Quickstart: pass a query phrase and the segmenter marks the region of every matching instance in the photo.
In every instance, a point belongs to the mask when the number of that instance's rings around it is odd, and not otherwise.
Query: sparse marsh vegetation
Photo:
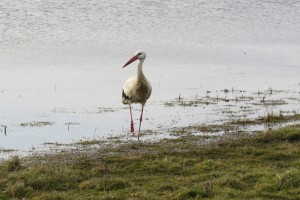
[[[33,122],[21,123],[20,126],[25,127],[29,127],[27,126],[32,127],[36,127],[49,126],[54,124],[54,122],[42,121],[31,121]]]
[[[197,134],[207,134],[214,135],[215,132],[219,135],[229,133],[227,132],[234,133],[239,133],[240,135],[247,134],[258,131],[251,126],[263,125],[266,127],[273,125],[279,124],[280,125],[285,123],[292,122],[296,124],[300,122],[300,114],[295,113],[288,115],[284,115],[281,113],[275,114],[272,112],[264,116],[259,117],[255,119],[238,119],[217,124],[208,124],[210,125],[205,124],[193,125],[182,127],[172,129],[172,135],[177,136]],[[250,127],[247,130],[246,127]]]
[[[219,131],[224,132],[221,127],[210,127],[216,125],[222,125],[229,122],[236,122],[236,126],[247,126],[260,124],[260,130],[264,129],[263,124],[271,124],[273,119],[269,116],[269,122],[261,117],[273,112],[277,116],[279,112],[285,116],[293,114],[291,111],[300,112],[298,108],[299,100],[299,96],[297,92],[289,91],[283,91],[272,89],[262,90],[258,92],[250,91],[229,87],[222,90],[217,90],[193,92],[192,96],[187,96],[180,94],[174,98],[167,101],[150,101],[147,109],[148,116],[144,118],[147,121],[143,136],[147,140],[158,140],[165,136],[173,138],[181,135],[180,131],[176,133],[173,127],[187,127],[189,126],[198,127],[193,130],[186,129],[188,134],[192,134],[210,129],[207,133],[215,134]],[[68,144],[82,140],[125,139],[129,137],[126,136],[128,125],[125,107],[105,106],[101,107],[97,106],[86,107],[60,106],[54,106],[49,108],[49,112],[45,112],[34,117],[33,121],[19,121],[18,123],[8,124],[7,129],[7,133],[2,131],[3,148],[19,150],[31,151],[33,146],[48,143]],[[27,139],[24,143],[8,139],[14,135],[21,135],[26,133]],[[225,132],[229,133],[236,129],[227,125]],[[134,106],[133,109],[140,111],[140,108]],[[59,138],[57,141],[53,140],[53,136]],[[139,116],[134,116],[136,121]],[[285,123],[284,119],[279,123]],[[157,112],[161,113],[159,118]],[[287,102],[285,103],[275,103],[277,102]],[[264,99],[265,103],[260,102]],[[49,144],[46,148],[50,148]]]

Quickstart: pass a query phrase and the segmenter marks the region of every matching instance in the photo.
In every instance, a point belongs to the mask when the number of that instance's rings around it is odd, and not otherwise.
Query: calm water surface
[[[121,88],[124,81],[137,72],[134,64],[125,69],[120,69],[136,50],[141,49],[147,51],[147,58],[144,64],[144,72],[152,83],[153,93],[146,107],[143,129],[165,132],[169,128],[200,123],[214,123],[219,120],[227,120],[228,116],[219,114],[225,105],[206,107],[165,107],[165,101],[172,101],[180,95],[184,98],[199,98],[207,96],[207,90],[212,97],[235,97],[242,94],[225,94],[221,90],[228,89],[243,90],[245,95],[251,95],[259,90],[277,89],[290,92],[277,94],[274,98],[299,98],[300,56],[300,2],[296,0],[281,1],[277,0],[199,1],[190,0],[182,1],[150,1],[64,0],[60,1],[50,0],[29,0],[19,1],[1,0],[0,6],[0,124],[7,126],[7,135],[0,131],[0,149],[29,150],[50,142],[67,143],[87,138],[106,138],[113,135],[123,135],[129,131],[129,111],[121,103]],[[299,101],[293,101],[286,105],[273,109],[287,111],[299,111]],[[246,116],[254,118],[270,112],[273,108],[262,109],[256,108],[253,113]],[[53,122],[51,126],[25,126],[32,122]],[[140,106],[136,104],[134,111],[137,126]]]

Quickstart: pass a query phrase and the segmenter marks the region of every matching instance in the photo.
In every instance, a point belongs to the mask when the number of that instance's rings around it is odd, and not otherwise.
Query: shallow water
[[[153,85],[153,92],[145,109],[145,117],[142,128],[165,133],[169,128],[194,124],[211,123],[245,117],[253,118],[265,115],[273,111],[299,112],[300,70],[300,1],[248,1],[244,0],[234,1],[128,1],[64,0],[59,2],[52,0],[43,1],[37,0],[13,1],[5,0],[0,3],[0,124],[7,126],[7,133],[0,132],[0,149],[28,150],[42,148],[44,143],[68,143],[87,138],[106,138],[112,135],[125,135],[129,129],[129,111],[121,103],[121,88],[124,81],[136,73],[135,63],[122,70],[123,65],[137,49],[144,49],[147,53],[147,58],[144,64],[144,72]],[[203,98],[207,96],[232,99],[242,96],[256,96],[254,102],[258,102],[262,99],[253,94],[258,91],[266,91],[270,89],[285,91],[266,96],[267,99],[285,100],[288,104],[272,106],[251,106],[251,113],[244,113],[239,110],[245,103],[222,102],[206,106],[189,107],[179,106],[170,107],[164,104],[180,96],[186,99]],[[51,126],[20,126],[33,122],[53,122]],[[138,124],[140,105],[134,105],[135,124]],[[224,111],[229,108],[235,111],[235,115],[227,115]],[[224,93],[220,90],[233,88],[235,92]],[[246,91],[239,94],[239,90]]]

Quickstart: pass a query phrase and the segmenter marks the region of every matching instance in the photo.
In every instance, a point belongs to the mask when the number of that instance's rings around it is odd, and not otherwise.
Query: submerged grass
[[[33,157],[28,161],[17,157],[0,164],[0,199],[124,199],[256,199],[300,199],[300,125],[286,127],[259,133],[252,137],[246,137],[234,140],[222,138],[216,142],[204,145],[199,145],[200,137],[192,135],[170,140],[163,140],[159,143],[132,143],[121,146],[99,149],[89,154],[60,153],[41,157]]]
[[[47,126],[55,124],[53,123],[55,122],[41,121],[37,121],[39,122],[33,121],[31,122],[25,123],[21,123],[20,126],[25,127],[36,127]]]

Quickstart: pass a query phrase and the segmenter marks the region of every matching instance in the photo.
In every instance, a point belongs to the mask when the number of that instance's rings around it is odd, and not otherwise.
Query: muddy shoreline
[[[149,109],[161,109],[162,123],[154,124],[153,118],[146,115],[144,122],[146,127],[150,125],[151,129],[144,128],[142,134],[141,140],[144,142],[155,142],[166,139],[177,139],[184,136],[201,136],[211,138],[207,141],[223,136],[230,136],[233,138],[239,135],[251,135],[256,133],[256,132],[298,123],[300,119],[299,115],[300,93],[295,90],[291,91],[287,90],[277,90],[270,88],[266,90],[251,92],[232,88],[215,91],[208,91],[202,96],[196,95],[190,98],[180,95],[172,100],[159,102],[149,101],[148,105]],[[44,141],[40,148],[33,146],[29,149],[1,148],[0,151],[2,158],[6,159],[16,155],[22,156],[33,155],[41,153],[61,151],[66,151],[66,149],[75,149],[79,146],[97,145],[102,144],[112,145],[135,142],[137,138],[128,132],[127,127],[119,133],[110,133],[104,137],[97,134],[98,128],[95,128],[91,137],[83,137],[66,143],[62,140],[52,141]],[[58,115],[93,115],[98,116],[123,112],[127,113],[127,107],[118,108],[108,107],[100,107],[96,109],[76,111],[65,108],[51,110]],[[53,121],[31,121],[18,124],[21,130],[47,130],[57,126],[57,122]],[[81,123],[75,121],[62,124],[66,133],[72,133],[73,130],[82,127]],[[9,130],[6,137],[10,138]],[[140,111],[135,107],[136,111]],[[8,126],[8,130],[12,127]]]

